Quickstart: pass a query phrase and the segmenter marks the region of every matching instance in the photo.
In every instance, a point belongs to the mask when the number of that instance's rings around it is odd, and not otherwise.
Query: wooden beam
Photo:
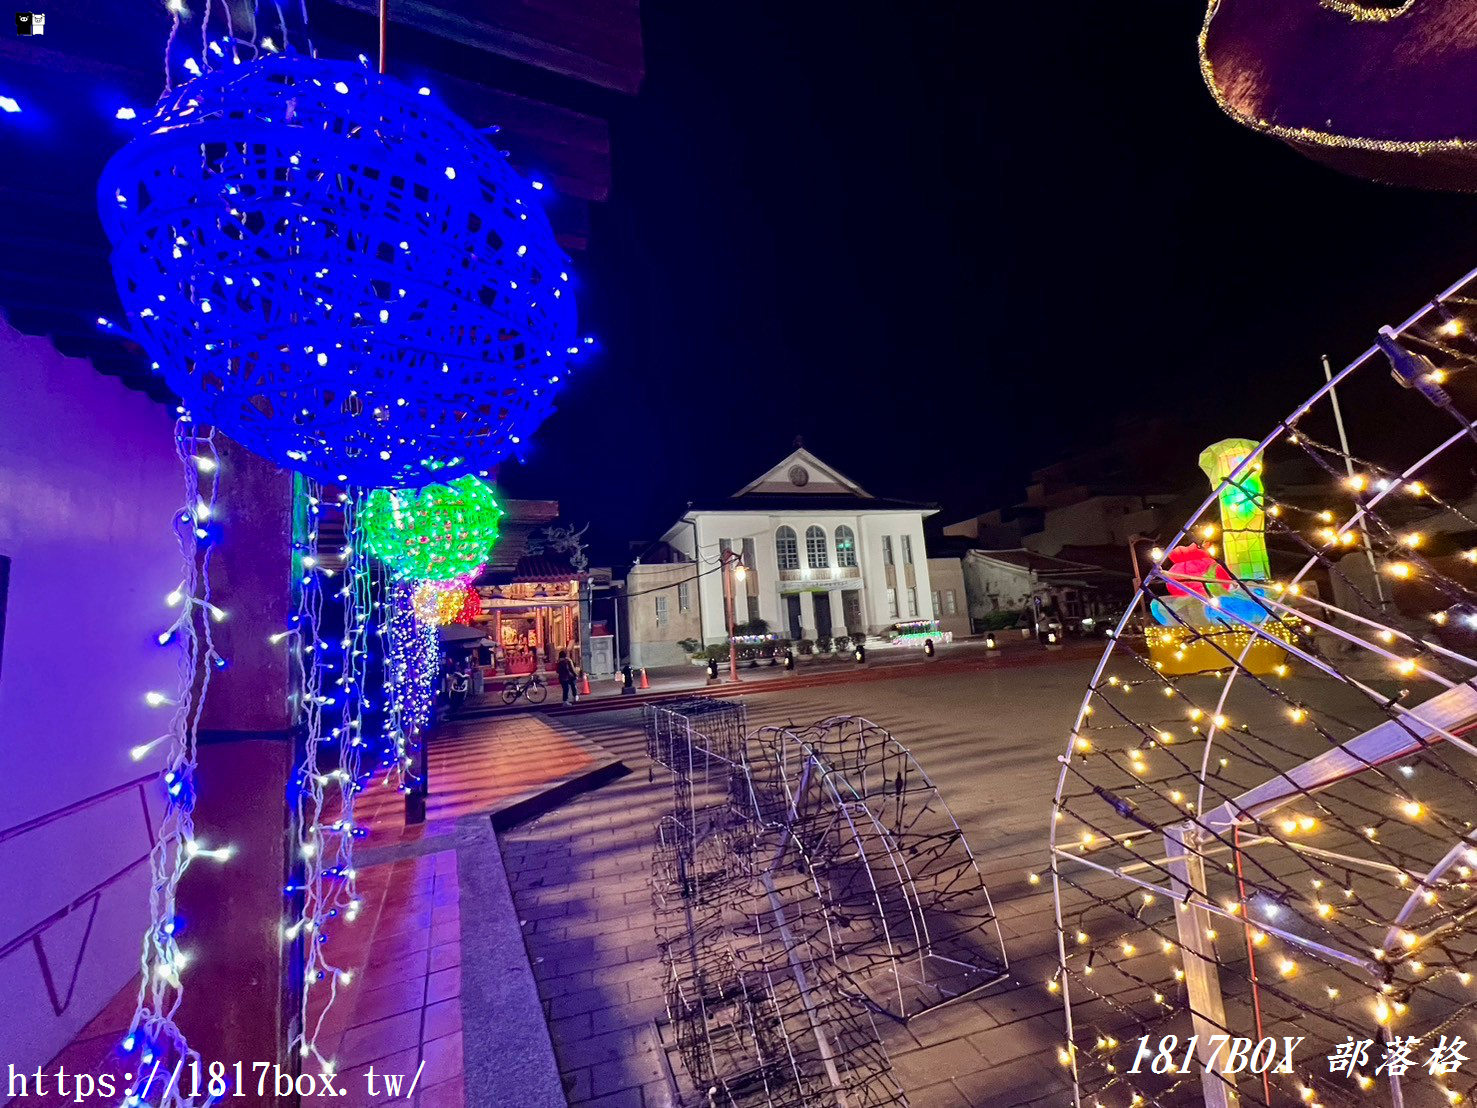
[[[616,7],[601,0],[548,0],[540,7],[528,3],[488,5],[467,0],[396,0],[390,7],[391,21],[411,25],[442,38],[493,53],[552,72],[629,94],[637,93],[645,76],[639,10],[635,4],[624,4],[613,18]],[[377,14],[377,0],[337,0],[342,6],[358,11]]]
[[[1213,941],[1209,936],[1211,917],[1204,907],[1207,891],[1203,857],[1185,844],[1185,824],[1165,829],[1164,841],[1175,906],[1175,916],[1185,977],[1186,995],[1195,1034],[1197,1058],[1202,1069],[1202,1089],[1206,1108],[1229,1108],[1235,1075],[1213,1071],[1212,1066],[1218,1056],[1223,1059],[1229,1051],[1216,1049],[1211,1040],[1213,1036],[1230,1034],[1218,974],[1218,961]]]
[[[1225,836],[1233,829],[1264,818],[1306,793],[1316,793],[1368,769],[1415,753],[1428,744],[1439,742],[1477,723],[1477,689],[1465,684],[1445,691],[1350,740],[1246,792],[1184,826],[1197,828],[1201,836]]]

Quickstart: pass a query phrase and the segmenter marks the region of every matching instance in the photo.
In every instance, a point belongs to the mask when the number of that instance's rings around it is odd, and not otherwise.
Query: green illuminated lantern
[[[1223,535],[1224,563],[1233,576],[1243,582],[1267,581],[1271,576],[1264,534],[1265,520],[1265,501],[1261,461],[1255,461],[1234,482],[1224,483],[1260,444],[1248,439],[1232,438],[1220,441],[1207,448],[1199,457],[1199,465],[1209,479],[1213,488],[1222,486],[1218,497]]]
[[[381,489],[369,493],[360,512],[360,537],[369,553],[384,563],[398,580],[448,581],[474,574],[485,564],[498,537],[503,512],[490,485],[470,475],[446,484],[436,484],[413,490]]]

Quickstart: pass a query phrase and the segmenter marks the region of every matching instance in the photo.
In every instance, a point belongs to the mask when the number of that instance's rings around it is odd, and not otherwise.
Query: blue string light
[[[211,69],[171,92],[102,174],[98,196],[120,294],[134,332],[189,409],[266,458],[317,479],[365,487],[413,487],[486,472],[520,447],[548,415],[580,347],[568,261],[536,197],[543,182],[525,182],[489,142],[432,97],[352,63],[272,53],[245,64]]]

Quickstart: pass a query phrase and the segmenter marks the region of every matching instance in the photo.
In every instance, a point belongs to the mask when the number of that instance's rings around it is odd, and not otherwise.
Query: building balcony
[[[860,581],[861,575],[859,566],[842,567],[783,569],[779,570],[779,580],[781,584],[807,584],[818,585],[849,581]]]

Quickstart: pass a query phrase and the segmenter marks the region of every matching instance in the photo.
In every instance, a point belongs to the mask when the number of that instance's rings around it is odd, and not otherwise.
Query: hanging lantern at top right
[[[1220,107],[1236,121],[1280,139],[1310,157],[1348,173],[1386,183],[1458,191],[1477,191],[1477,7],[1459,0],[1210,0],[1200,39],[1201,72]]]

